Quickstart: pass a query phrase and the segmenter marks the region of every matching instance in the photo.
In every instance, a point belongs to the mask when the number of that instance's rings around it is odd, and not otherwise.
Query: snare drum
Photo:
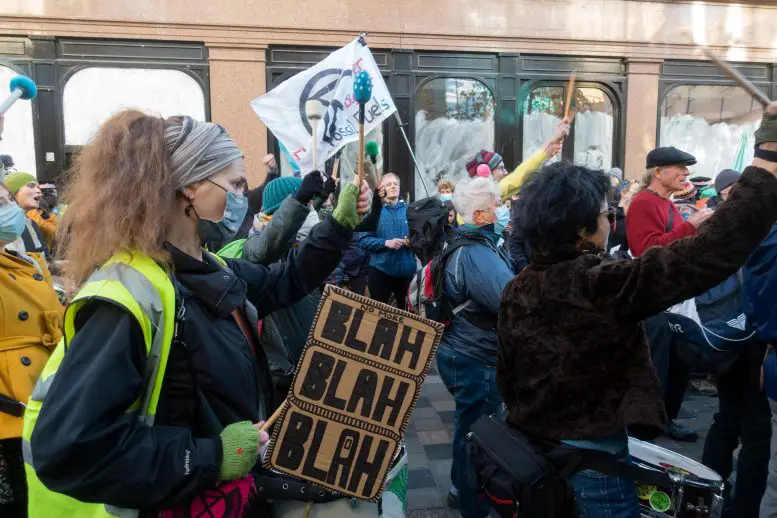
[[[657,487],[638,484],[637,488],[643,518],[653,518],[673,517],[678,518],[720,518],[723,506],[724,483],[716,472],[693,460],[659,446],[629,437],[629,451],[634,463],[643,468],[666,472],[671,480],[670,487]]]
[[[405,516],[408,470],[406,446],[402,442],[394,455],[392,467],[387,475],[383,492],[381,496],[382,506],[372,502],[367,502],[349,498],[343,498],[332,502],[313,504],[309,514],[309,518],[399,518]],[[293,500],[286,500],[273,502],[273,518],[299,518],[305,516],[307,502]]]

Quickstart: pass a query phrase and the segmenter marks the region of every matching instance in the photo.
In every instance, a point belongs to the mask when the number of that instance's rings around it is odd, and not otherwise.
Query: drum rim
[[[696,479],[710,483],[710,485],[722,483],[723,479],[718,473],[701,463],[691,458],[658,445],[639,440],[629,436],[629,453],[634,461],[639,461],[652,467],[657,471],[661,471],[660,467],[653,464],[651,462],[636,455],[632,448],[634,446],[648,450],[656,450],[659,452],[668,452],[672,456],[679,457],[685,463],[693,467],[698,467],[700,471],[713,474],[718,478],[714,479],[708,478],[692,471],[690,472]],[[683,469],[682,465],[676,467]]]

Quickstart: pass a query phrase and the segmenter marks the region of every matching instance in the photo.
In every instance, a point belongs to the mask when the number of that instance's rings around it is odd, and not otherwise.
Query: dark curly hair
[[[604,171],[595,171],[567,162],[557,162],[544,168],[530,177],[529,181],[522,187],[514,225],[520,228],[523,236],[529,243],[534,254],[545,255],[575,246],[579,242],[581,230],[591,235],[596,232],[603,203],[611,187],[610,181]]]

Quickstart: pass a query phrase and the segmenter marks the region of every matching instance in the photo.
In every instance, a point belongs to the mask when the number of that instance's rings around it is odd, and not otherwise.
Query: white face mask
[[[506,205],[501,205],[496,208],[495,212],[497,219],[495,226],[495,232],[498,234],[502,234],[509,224],[510,220],[510,208]]]

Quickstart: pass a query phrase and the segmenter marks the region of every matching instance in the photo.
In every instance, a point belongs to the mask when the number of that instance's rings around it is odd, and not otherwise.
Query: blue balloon
[[[367,103],[372,98],[372,81],[369,75],[366,71],[360,71],[354,78],[354,98],[358,103],[363,104]]]
[[[19,88],[23,92],[21,98],[27,100],[34,98],[37,93],[37,87],[33,80],[26,76],[18,75],[11,79],[9,86],[11,92]]]

